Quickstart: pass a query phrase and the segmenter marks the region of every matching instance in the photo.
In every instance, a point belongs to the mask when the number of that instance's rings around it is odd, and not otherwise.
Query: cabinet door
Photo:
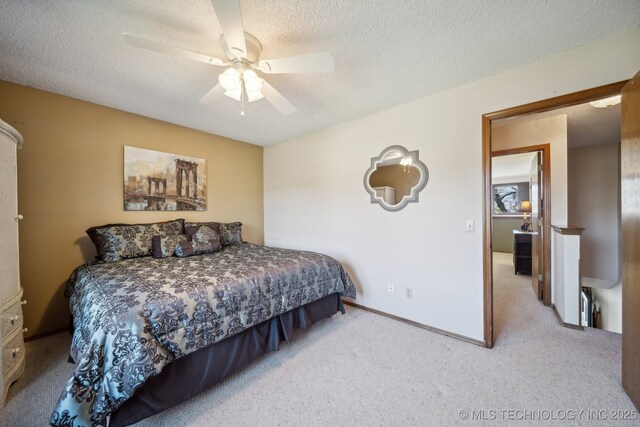
[[[5,136],[0,133],[0,252],[0,296],[0,300],[2,304],[19,292],[18,236],[17,214],[17,165],[16,144]]]

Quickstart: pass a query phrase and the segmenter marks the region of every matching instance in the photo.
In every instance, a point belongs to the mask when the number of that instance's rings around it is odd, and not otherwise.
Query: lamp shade
[[[263,98],[263,94],[259,91],[251,91],[248,90],[246,91],[247,95],[247,99],[249,102],[253,102],[255,101]]]
[[[239,87],[235,90],[228,90],[223,93],[227,96],[238,101],[241,101],[242,91],[240,87]]]
[[[519,211],[522,212],[531,212],[531,204],[529,200],[524,200],[520,202]]]
[[[233,69],[234,68],[229,68],[219,75],[218,79],[220,84],[226,91],[233,92],[237,91],[240,86],[240,76],[237,70]]]
[[[243,78],[247,92],[258,92],[262,89],[263,85],[262,79],[258,77],[256,73],[252,70],[248,70],[243,73]]]

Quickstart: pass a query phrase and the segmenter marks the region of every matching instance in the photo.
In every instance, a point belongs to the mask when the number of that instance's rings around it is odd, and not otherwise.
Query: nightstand
[[[516,274],[520,274],[531,275],[532,263],[532,232],[528,232],[517,230],[513,230],[514,240],[513,256],[514,272]]]

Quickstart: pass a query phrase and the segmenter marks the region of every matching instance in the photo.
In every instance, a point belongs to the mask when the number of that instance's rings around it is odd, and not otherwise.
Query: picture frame
[[[123,184],[124,204],[124,211],[205,211],[207,206],[207,176],[206,159],[134,147],[124,146],[124,180]]]
[[[529,182],[505,182],[507,183],[492,184],[493,205],[492,210],[492,216],[523,216],[519,209],[521,200],[529,200],[530,191]],[[512,197],[508,197],[506,201],[500,198],[510,193],[513,193]],[[502,203],[502,206],[498,201],[499,199]],[[513,190],[514,186],[518,189]]]

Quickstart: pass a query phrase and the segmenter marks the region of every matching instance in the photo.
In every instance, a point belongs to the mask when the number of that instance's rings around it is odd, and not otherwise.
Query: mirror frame
[[[429,174],[427,166],[423,162],[419,160],[419,150],[409,151],[404,147],[399,145],[392,145],[383,150],[379,156],[371,158],[371,165],[364,175],[363,181],[365,189],[370,195],[372,204],[378,203],[385,210],[393,212],[401,210],[410,203],[419,201],[419,194],[425,187],[429,179]],[[403,157],[410,157],[413,165],[421,172],[421,177],[419,181],[411,190],[410,194],[404,196],[400,203],[393,205],[387,204],[381,197],[377,197],[375,192],[370,184],[370,177],[377,168],[378,164],[383,162],[386,155],[394,151],[402,153]]]

